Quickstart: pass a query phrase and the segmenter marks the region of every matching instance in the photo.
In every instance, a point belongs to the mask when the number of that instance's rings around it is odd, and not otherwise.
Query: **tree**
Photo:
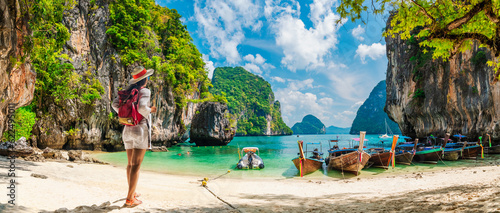
[[[462,52],[470,48],[473,41],[479,42],[482,47],[486,47],[491,50],[495,57],[494,61],[487,62],[491,66],[495,66],[496,71],[496,78],[500,79],[499,73],[500,63],[498,60],[500,53],[500,0],[471,0],[467,1],[445,0],[405,0],[401,1],[395,0],[371,0],[371,2],[363,0],[343,0],[337,11],[342,18],[337,22],[342,22],[342,19],[348,18],[353,22],[361,18],[361,14],[370,10],[377,15],[385,13],[388,7],[393,9],[390,27],[386,29],[383,35],[394,37],[398,35],[405,40],[409,38],[416,33],[415,37],[419,38],[419,45],[431,48],[433,51],[432,55],[434,60],[439,58],[446,60],[452,57],[458,52]],[[365,6],[370,3],[371,6]]]

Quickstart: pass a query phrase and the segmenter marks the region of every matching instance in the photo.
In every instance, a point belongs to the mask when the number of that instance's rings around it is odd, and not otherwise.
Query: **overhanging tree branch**
[[[471,20],[473,17],[481,11],[484,10],[486,5],[490,5],[491,8],[491,0],[486,0],[474,5],[474,7],[472,9],[463,16],[461,17],[456,19],[448,24],[447,25],[444,29],[448,31],[450,31],[459,27]]]
[[[413,3],[419,7],[421,12],[423,12],[426,16],[432,20],[432,22],[435,22],[435,18],[431,16],[428,12],[422,5],[418,4],[415,0],[411,0]]]

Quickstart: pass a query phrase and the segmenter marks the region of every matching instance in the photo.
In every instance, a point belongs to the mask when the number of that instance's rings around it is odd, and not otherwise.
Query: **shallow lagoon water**
[[[360,135],[336,135],[328,134],[324,135],[277,136],[258,136],[236,137],[226,146],[216,146],[198,147],[193,144],[185,143],[169,148],[169,152],[155,152],[147,151],[141,169],[171,174],[210,177],[214,177],[225,174],[228,170],[232,171],[225,177],[238,178],[291,178],[300,175],[291,160],[297,156],[298,150],[297,140],[303,140],[305,144],[312,142],[316,143],[321,142],[323,154],[326,158],[330,139],[340,138],[339,147],[348,147],[352,145],[352,139]],[[437,170],[461,166],[476,166],[494,164],[500,164],[500,155],[486,155],[485,159],[473,160],[461,160],[453,162],[449,161],[440,162],[436,165],[426,164],[417,164],[410,166],[398,165],[393,169],[386,170],[379,168],[370,168],[362,170],[360,177],[390,175]],[[260,170],[239,170],[234,168],[239,159],[238,150],[251,146],[258,147],[260,151],[260,157],[264,160],[265,168]],[[116,166],[125,167],[127,161],[126,152],[109,153],[93,154],[96,158]],[[351,178],[355,176],[347,172],[343,175],[338,171],[329,171],[319,170],[306,177],[317,179],[346,178]],[[368,142],[364,142],[368,148],[375,147],[382,147],[390,149],[392,139],[382,143],[377,135],[366,135]],[[309,150],[314,147],[309,145]]]

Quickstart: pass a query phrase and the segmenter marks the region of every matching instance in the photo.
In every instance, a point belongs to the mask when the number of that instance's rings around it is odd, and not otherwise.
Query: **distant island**
[[[242,136],[249,135],[288,135],[292,134],[292,130],[282,121],[280,101],[275,100],[274,94],[269,83],[261,77],[253,74],[241,67],[219,67],[214,70],[212,81],[213,87],[209,90],[212,94],[226,96],[228,103],[228,108],[230,112],[237,121],[237,128],[236,135]]]
[[[344,128],[340,127],[332,126],[330,126],[326,128],[326,134],[349,134],[350,132],[351,127]]]
[[[310,114],[305,116],[302,120],[302,122],[295,123],[293,127],[292,128],[293,133],[296,134],[325,134],[326,132],[326,128],[324,124],[316,117]]]
[[[362,131],[366,131],[367,134],[386,134],[386,125],[386,120],[389,128],[393,134],[401,134],[398,124],[392,121],[384,110],[386,99],[386,81],[384,80],[377,84],[370,94],[366,100],[359,108],[350,130],[350,134],[356,134]]]

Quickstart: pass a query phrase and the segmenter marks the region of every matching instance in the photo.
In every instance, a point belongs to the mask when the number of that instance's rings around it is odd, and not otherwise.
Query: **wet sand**
[[[16,206],[6,204],[9,199],[7,185],[11,178],[7,176],[9,163],[5,157],[0,157],[0,174],[1,178],[0,197],[0,212],[158,212],[500,212],[500,162],[496,161],[491,164],[482,163],[471,167],[443,167],[425,170],[391,173],[391,170],[372,176],[337,178],[327,177],[321,178],[313,177],[243,179],[231,177],[231,173],[214,180],[210,177],[207,185],[209,189],[222,199],[236,208],[232,208],[218,199],[200,184],[204,176],[191,176],[173,175],[147,171],[141,172],[137,191],[143,195],[139,198],[145,203],[134,208],[122,208],[127,190],[127,184],[124,168],[109,165],[89,164],[80,164],[68,162],[48,162],[38,163],[16,160]]]

